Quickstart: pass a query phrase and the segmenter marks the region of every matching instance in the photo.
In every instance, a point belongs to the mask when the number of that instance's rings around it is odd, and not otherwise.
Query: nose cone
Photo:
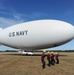
[[[74,39],[74,26],[69,23],[62,21],[56,20],[52,20],[49,22],[51,26],[51,29],[49,30],[55,30],[50,32],[55,32],[55,35],[62,39],[69,40],[70,40]]]
[[[73,27],[73,40],[74,38],[74,25]]]
[[[74,26],[73,25],[69,25],[67,29],[68,29],[68,31],[71,35],[74,40]]]
[[[74,36],[74,26],[68,23],[65,23],[64,27],[65,25],[64,29],[67,35],[68,34],[69,34],[68,37],[71,37],[73,40]]]
[[[72,27],[73,35],[74,37],[74,26]]]
[[[69,23],[66,22],[63,22],[63,21],[58,21],[58,26],[59,28],[57,28],[61,30],[62,28],[63,34],[67,35],[67,37],[70,37],[72,39],[74,38],[74,26]],[[59,25],[59,24],[61,24]],[[59,26],[60,26],[60,27]]]

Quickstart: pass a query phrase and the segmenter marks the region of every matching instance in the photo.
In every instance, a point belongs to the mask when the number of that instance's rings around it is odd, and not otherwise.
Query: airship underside
[[[74,38],[74,29],[73,25],[69,24],[69,23],[57,20],[37,20],[35,21],[27,22],[15,25],[4,29],[0,31],[0,44],[15,48],[24,49],[40,49],[54,47],[64,44],[68,42]]]

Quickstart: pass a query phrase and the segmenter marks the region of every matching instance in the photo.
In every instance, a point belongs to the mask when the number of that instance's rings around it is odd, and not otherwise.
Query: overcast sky
[[[74,0],[0,0],[0,27],[4,29],[4,28],[20,23],[28,21],[30,21],[42,19],[55,19],[65,21],[73,25],[74,25]],[[57,50],[62,49],[62,50],[67,49],[74,49],[74,40],[73,40],[68,43],[62,46],[61,46],[54,48],[49,48],[52,49],[59,49]],[[3,46],[2,47],[1,45],[0,50],[13,49],[8,47]]]

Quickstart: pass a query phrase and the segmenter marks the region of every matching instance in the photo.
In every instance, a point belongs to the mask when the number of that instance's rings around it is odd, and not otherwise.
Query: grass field
[[[44,69],[42,69],[41,64],[40,56],[24,56],[18,55],[6,54],[0,53],[0,75],[74,75],[74,53],[65,53],[64,52],[64,56],[60,56],[59,58],[60,60],[60,64],[55,64],[55,66],[48,67],[47,64],[48,63],[46,58],[45,62],[46,60],[46,68]],[[63,54],[63,53],[59,53],[62,54]]]

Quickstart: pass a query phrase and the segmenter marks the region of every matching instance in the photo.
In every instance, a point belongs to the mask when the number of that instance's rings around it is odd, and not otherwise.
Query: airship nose
[[[68,37],[71,37],[73,40],[74,36],[74,26],[73,25],[66,22],[63,22],[62,24],[64,33],[68,34],[67,38]]]
[[[74,26],[72,25],[68,28],[69,30],[69,31],[73,37],[74,39]]]
[[[74,40],[74,26],[70,27],[69,26],[69,30],[71,34],[73,37]]]
[[[55,30],[56,29],[58,34],[62,36],[60,38],[62,37],[70,39],[74,39],[74,26],[71,24],[66,22],[60,21],[54,21],[51,23],[53,23],[52,26],[55,27],[53,25],[56,24]],[[59,33],[60,33],[61,34],[59,34]]]
[[[73,40],[74,38],[74,29],[73,31]]]

